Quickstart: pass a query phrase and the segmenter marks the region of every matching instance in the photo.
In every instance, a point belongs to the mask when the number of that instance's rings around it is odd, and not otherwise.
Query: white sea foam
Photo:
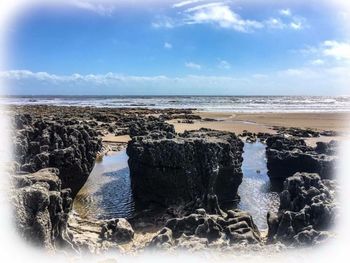
[[[14,97],[0,98],[0,104],[11,105],[41,105],[39,104],[62,106],[88,106],[99,107],[122,108],[149,108],[153,109],[176,108],[193,108],[204,111],[248,112],[344,112],[350,112],[350,97],[346,96],[334,97],[306,96],[228,96],[224,97],[206,96],[46,96],[30,97]]]

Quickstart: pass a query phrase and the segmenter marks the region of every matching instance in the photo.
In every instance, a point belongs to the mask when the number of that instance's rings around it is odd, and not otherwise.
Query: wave
[[[301,96],[228,96],[226,97],[220,96],[138,96],[84,96],[22,96],[14,97],[0,98],[0,104],[7,105],[44,105],[67,106],[83,106],[98,107],[121,108],[139,108],[162,109],[169,108],[188,108],[206,111],[256,112],[350,112],[350,97],[343,96],[339,97]]]

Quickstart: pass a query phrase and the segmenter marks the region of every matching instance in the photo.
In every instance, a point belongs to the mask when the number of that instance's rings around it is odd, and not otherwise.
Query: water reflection
[[[131,189],[131,185],[129,173],[129,169],[127,163],[128,157],[125,150],[120,152],[105,156],[102,161],[96,163],[94,168],[85,185],[80,191],[74,201],[74,209],[82,218],[91,219],[109,219],[117,217],[122,217],[129,218],[133,215],[134,209],[134,203]]]
[[[242,183],[239,187],[238,192],[241,198],[238,208],[249,212],[253,217],[254,221],[260,229],[267,229],[266,215],[268,211],[277,211],[279,204],[279,197],[277,192],[272,192],[270,181],[267,172],[265,152],[265,145],[260,142],[256,142],[254,143],[245,143],[243,156],[244,160],[242,165],[243,177]]]

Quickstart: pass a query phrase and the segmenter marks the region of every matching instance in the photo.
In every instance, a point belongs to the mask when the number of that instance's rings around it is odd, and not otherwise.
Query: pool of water
[[[96,163],[87,181],[84,186],[79,192],[74,201],[74,209],[82,218],[91,219],[109,219],[119,217],[129,218],[133,215],[134,209],[134,204],[131,187],[128,164],[127,163],[128,157],[124,149],[123,151],[105,156],[102,160]]]
[[[88,219],[108,219],[118,217],[130,218],[133,214],[135,209],[131,188],[128,164],[127,163],[128,157],[125,150],[105,156],[102,161],[96,163],[94,168],[85,185],[80,191],[74,201],[74,210],[82,217]],[[265,145],[259,142],[249,144],[247,142],[244,147],[243,162],[242,169],[244,174],[242,183],[239,188],[239,194],[241,198],[238,208],[250,212],[259,229],[267,229],[266,217],[267,211],[277,211],[279,204],[279,198],[277,192],[270,192],[270,182],[267,173],[265,154]]]
[[[250,213],[259,229],[267,229],[266,215],[268,211],[277,211],[279,206],[279,194],[270,190],[271,186],[267,171],[265,151],[265,145],[258,141],[254,143],[245,143],[243,156],[244,160],[242,165],[243,177],[242,183],[239,187],[238,193],[241,198],[241,200],[237,207]]]

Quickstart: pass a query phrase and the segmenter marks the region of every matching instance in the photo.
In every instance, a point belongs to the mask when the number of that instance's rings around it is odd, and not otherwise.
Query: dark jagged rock
[[[269,133],[259,132],[258,132],[256,136],[260,141],[260,142],[265,143],[266,143],[266,140],[273,135]]]
[[[129,242],[133,239],[134,235],[134,231],[129,223],[126,219],[122,218],[116,218],[118,219],[113,219],[109,220],[102,225],[101,230],[100,237],[102,240],[106,240],[119,243],[124,243]]]
[[[280,195],[280,206],[277,214],[269,213],[267,218],[269,227],[268,238],[271,242],[276,241],[282,241],[289,244],[300,245],[308,245],[317,243],[329,235],[328,231],[334,223],[336,216],[336,206],[334,202],[334,192],[327,180],[322,181],[318,174],[306,173],[298,173],[286,179],[284,183],[284,189]]]
[[[146,135],[150,133],[160,132],[165,133],[175,133],[174,126],[154,117],[149,117],[147,120],[143,119],[137,121],[130,125],[129,132],[131,137],[138,136],[142,136]]]
[[[303,152],[312,151],[312,147],[306,145],[305,141],[302,139],[295,138],[291,137],[288,138],[284,136],[278,135],[273,135],[275,136],[270,136],[266,141],[266,146],[271,149],[282,150],[289,150],[298,149],[302,151]]]
[[[243,132],[237,136],[242,137],[244,137],[246,142],[249,143],[253,143],[257,141],[257,137],[256,133],[248,132],[247,130],[243,130]]]
[[[14,209],[14,214],[15,224],[21,236],[26,240],[30,241],[35,244],[49,249],[53,249],[58,245],[66,245],[71,244],[69,236],[67,232],[67,226],[68,214],[71,209],[72,201],[70,189],[61,189],[61,182],[58,176],[58,169],[44,169],[32,174],[23,174],[13,176],[13,181],[15,188],[12,193],[12,202]]]
[[[40,119],[46,121],[60,122],[64,121],[66,125],[87,125],[94,128],[97,134],[103,136],[110,133],[118,135],[124,135],[129,134],[129,128],[135,124],[135,122],[146,122],[154,120],[162,121],[172,119],[175,117],[183,118],[184,120],[199,119],[200,117],[193,114],[193,109],[158,109],[136,108],[106,108],[86,107],[64,106],[32,105],[23,105],[19,106],[11,105],[10,110],[21,115],[28,115],[30,112],[30,117],[34,120]],[[25,125],[27,120],[23,120]],[[20,119],[19,122],[23,122]]]
[[[288,177],[293,175],[296,172],[302,172],[317,173],[324,179],[334,178],[336,173],[337,161],[337,156],[329,154],[335,153],[335,144],[333,143],[328,144],[322,143],[318,143],[318,147],[314,148],[307,146],[304,140],[292,138],[286,138],[282,136],[271,136],[266,141],[267,146],[266,151],[268,174],[271,179],[276,180],[283,180]]]
[[[194,121],[190,119],[184,119],[182,120],[178,120],[178,123],[185,123],[190,124],[194,123]]]
[[[313,137],[319,137],[320,135],[320,133],[311,129],[305,129],[294,127],[274,127],[275,130],[277,130],[277,133],[282,134],[287,134],[296,137],[306,138]]]
[[[222,120],[211,118],[202,118],[202,121],[205,122],[218,122]]]
[[[166,227],[164,227],[158,232],[156,236],[153,237],[149,245],[150,247],[165,248],[169,249],[170,248],[174,246],[175,242],[173,238],[173,234],[172,230]]]
[[[62,188],[71,188],[74,197],[86,181],[93,167],[98,151],[102,148],[101,140],[97,138],[97,133],[86,125],[79,125],[73,120],[48,121],[40,120],[34,120],[28,115],[15,115],[15,122],[14,149],[14,160],[20,164],[20,170],[32,173],[44,168],[50,167],[54,167],[60,170],[59,176],[62,182]]]
[[[243,148],[243,142],[232,133],[204,129],[196,131],[192,131],[177,135],[173,133],[160,131],[150,133],[146,136],[133,137],[131,141],[128,143],[127,152],[129,159],[130,174],[132,183],[132,187],[135,199],[144,202],[157,202],[165,205],[202,199],[212,191],[217,195],[220,201],[230,201],[238,199],[237,190],[242,180],[241,164],[243,160],[242,156]]]
[[[340,133],[335,131],[329,130],[323,130],[325,131],[321,131],[320,134],[320,135],[330,137],[332,137],[341,135]]]
[[[152,240],[149,245],[150,247],[167,248],[172,246],[181,247],[187,246],[191,243],[190,247],[196,247],[198,242],[199,241],[206,246],[210,246],[212,243],[219,242],[228,244],[246,242],[251,243],[259,243],[261,240],[260,233],[253,221],[251,216],[247,213],[239,210],[229,210],[225,216],[225,217],[215,214],[209,214],[203,209],[197,209],[195,212],[187,216],[168,220],[164,228],[160,230],[156,236]]]
[[[159,116],[160,119],[165,120],[181,119],[184,120],[199,120],[202,118],[198,115],[190,114],[186,114],[187,113],[183,114],[163,114]]]
[[[336,155],[338,152],[339,146],[337,141],[336,141],[333,140],[328,143],[324,142],[317,142],[316,144],[315,151],[320,154],[332,155]]]

